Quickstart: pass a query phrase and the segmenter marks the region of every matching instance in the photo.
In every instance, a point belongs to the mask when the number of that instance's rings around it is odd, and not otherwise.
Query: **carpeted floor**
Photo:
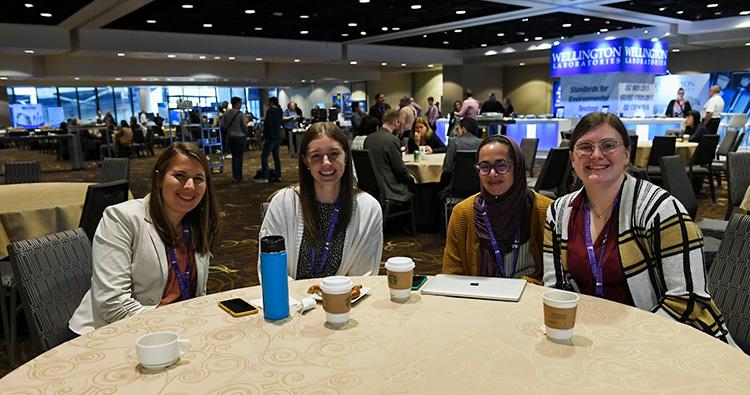
[[[257,184],[252,182],[251,177],[260,166],[259,151],[249,151],[245,153],[243,172],[247,181],[239,185],[230,184],[231,176],[230,163],[226,160],[227,170],[213,176],[213,184],[222,206],[223,226],[219,236],[220,243],[211,262],[208,284],[208,292],[213,293],[241,287],[258,285],[257,273],[258,235],[260,224],[260,203],[276,190],[297,181],[297,159],[289,156],[286,147],[282,147],[282,183]],[[407,223],[390,223],[384,236],[383,262],[389,257],[402,255],[411,256],[417,264],[416,273],[435,274],[440,272],[445,237],[438,233],[418,233],[415,237],[406,232]],[[68,162],[57,161],[54,154],[44,154],[28,150],[0,149],[0,162],[26,160],[35,160],[41,162],[43,170],[42,182],[78,181],[83,182],[98,182],[100,177],[100,171],[95,162],[87,162],[86,169],[73,171]],[[131,190],[135,198],[143,197],[149,190],[149,176],[156,157],[131,159]],[[719,189],[717,203],[712,203],[707,193],[699,195],[700,205],[699,218],[723,218],[726,207],[726,183]],[[39,354],[32,345],[24,325],[20,329],[20,364]],[[0,377],[13,369],[7,363],[4,340],[0,352]],[[537,172],[543,163],[537,158]],[[22,313],[18,318],[23,322]]]

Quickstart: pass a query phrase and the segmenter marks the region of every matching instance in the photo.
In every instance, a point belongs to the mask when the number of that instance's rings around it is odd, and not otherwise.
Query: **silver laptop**
[[[456,275],[450,275],[438,274],[435,278],[431,279],[421,291],[422,294],[497,300],[508,301],[518,301],[520,298],[526,285],[526,281],[521,279],[514,279],[487,277],[479,277]]]

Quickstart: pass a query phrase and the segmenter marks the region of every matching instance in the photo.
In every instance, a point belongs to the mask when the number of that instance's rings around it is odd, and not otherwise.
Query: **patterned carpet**
[[[247,181],[240,185],[230,184],[231,172],[228,161],[226,172],[214,175],[213,182],[222,206],[223,226],[219,236],[220,243],[211,262],[207,292],[212,293],[258,284],[257,270],[258,238],[260,223],[260,203],[276,190],[295,182],[297,178],[297,159],[289,156],[286,147],[282,147],[282,183],[257,184],[252,182],[251,177],[260,166],[259,151],[245,152],[243,172]],[[406,232],[408,224],[395,222],[387,227],[384,237],[383,261],[392,256],[406,255],[412,257],[417,264],[416,273],[435,274],[440,272],[445,237],[438,233],[418,233],[415,237]],[[26,160],[35,160],[41,162],[43,170],[42,182],[98,182],[100,177],[100,170],[95,162],[87,162],[85,170],[72,171],[69,162],[57,161],[54,154],[45,154],[30,150],[0,149],[0,162]],[[156,157],[131,159],[131,191],[136,198],[143,197],[149,190],[149,176]],[[717,203],[713,204],[706,192],[699,195],[699,218],[723,218],[726,207],[726,189],[719,189]],[[21,340],[19,346],[21,364],[39,354],[32,345],[23,322],[19,329]],[[12,369],[7,363],[5,341],[0,349],[0,378]],[[537,172],[543,163],[537,158]],[[25,321],[20,314],[20,322]]]

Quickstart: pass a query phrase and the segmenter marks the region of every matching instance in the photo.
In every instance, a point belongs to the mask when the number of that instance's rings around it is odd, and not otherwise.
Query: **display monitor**
[[[555,114],[555,118],[564,118],[564,107],[562,106],[560,106],[556,108]]]

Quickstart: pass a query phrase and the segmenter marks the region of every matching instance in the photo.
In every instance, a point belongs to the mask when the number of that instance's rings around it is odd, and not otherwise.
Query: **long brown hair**
[[[336,230],[346,229],[351,219],[354,195],[360,191],[354,189],[353,184],[351,150],[347,139],[342,130],[332,122],[318,122],[309,127],[302,138],[298,163],[301,207],[304,227],[304,236],[316,246],[320,248],[320,238],[316,231],[319,220],[315,214],[315,204],[316,200],[313,177],[305,162],[309,145],[312,141],[325,136],[332,139],[341,145],[345,155],[345,166],[343,174],[340,180],[341,185],[338,198],[341,202],[341,206]]]
[[[201,164],[206,177],[206,190],[199,204],[185,216],[191,232],[191,249],[200,254],[207,254],[213,248],[219,228],[219,204],[212,187],[211,173],[204,155],[196,146],[186,143],[176,142],[168,146],[155,163],[151,178],[151,186],[148,212],[160,238],[166,247],[174,247],[177,243],[176,236],[167,219],[161,189],[162,180],[167,173],[174,158],[181,154],[197,161]]]
[[[419,144],[418,145],[426,144],[427,139],[431,137],[434,132],[433,132],[426,117],[417,117],[415,121],[415,130],[417,124],[421,124],[425,126],[426,130],[426,131],[422,137],[423,141],[416,142]]]

